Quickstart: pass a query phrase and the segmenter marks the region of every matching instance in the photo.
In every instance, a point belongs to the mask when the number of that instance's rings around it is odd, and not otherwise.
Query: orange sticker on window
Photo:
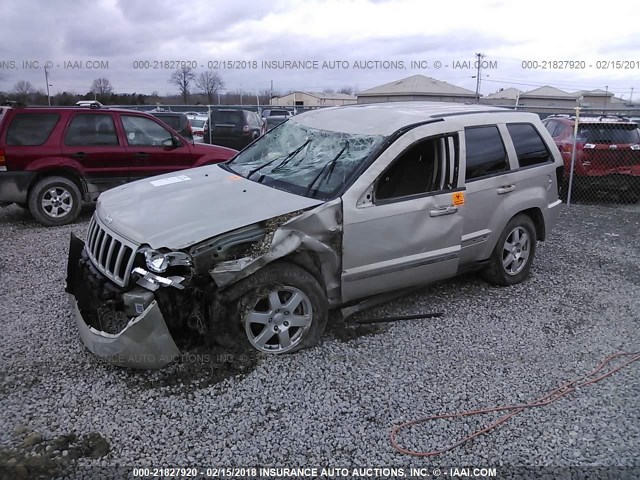
[[[227,177],[229,180],[234,181],[240,180],[242,177],[238,175],[231,175]]]
[[[465,200],[464,197],[464,193],[462,192],[456,192],[452,194],[452,202],[454,206],[459,206],[464,205]]]

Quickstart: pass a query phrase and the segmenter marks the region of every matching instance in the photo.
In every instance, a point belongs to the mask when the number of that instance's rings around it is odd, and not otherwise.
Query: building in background
[[[482,98],[480,103],[488,105],[505,106],[515,106],[518,104],[520,96],[523,92],[521,90],[511,87],[509,88],[501,88],[499,91]]]
[[[286,95],[275,97],[270,100],[270,105],[275,106],[310,107],[316,107],[339,106],[352,104],[356,103],[356,96],[340,93],[330,93],[310,92],[296,91]]]
[[[391,82],[365,90],[356,94],[357,96],[357,103],[369,103],[403,101],[433,101],[467,103],[474,103],[476,98],[475,92],[429,77],[417,74],[406,78]]]

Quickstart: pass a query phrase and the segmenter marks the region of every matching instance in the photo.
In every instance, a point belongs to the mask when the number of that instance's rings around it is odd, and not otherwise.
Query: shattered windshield
[[[308,197],[328,199],[335,195],[368,156],[385,138],[380,135],[359,135],[328,131],[310,128],[293,121],[288,121],[271,131],[239,154],[227,165],[236,173],[254,181]]]

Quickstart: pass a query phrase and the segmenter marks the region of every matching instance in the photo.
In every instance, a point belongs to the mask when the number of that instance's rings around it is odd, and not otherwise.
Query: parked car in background
[[[0,205],[14,203],[29,209],[36,220],[45,225],[52,226],[70,223],[78,216],[83,202],[93,201],[105,190],[140,178],[177,171],[192,167],[224,161],[235,155],[236,150],[200,144],[195,145],[172,130],[152,115],[134,110],[86,107],[29,107],[8,109],[0,125]]]
[[[285,109],[277,109],[274,108],[270,109],[266,109],[262,111],[262,117],[266,124],[266,129],[267,131],[282,123],[287,120],[293,116],[293,112],[289,110]]]
[[[322,109],[298,115],[260,138],[227,163],[183,171],[179,182],[167,175],[113,189],[102,195],[86,236],[86,243],[72,235],[69,255],[67,284],[81,337],[89,350],[115,364],[141,368],[159,368],[181,355],[173,338],[190,333],[213,340],[234,339],[267,354],[290,353],[315,344],[322,335],[330,311],[374,296],[452,277],[461,272],[478,269],[490,283],[507,286],[526,280],[535,257],[537,243],[549,235],[563,206],[556,188],[563,169],[561,155],[537,115],[483,106],[427,102],[392,102]],[[113,256],[104,256],[103,242],[115,246]],[[116,255],[122,262],[109,261]]]
[[[265,133],[266,129],[260,116],[255,112],[247,110],[235,109],[227,109],[219,108],[211,111],[211,117],[206,123],[203,133],[204,142],[224,146],[241,150],[255,140]]]
[[[193,134],[191,125],[186,115],[180,112],[160,111],[153,110],[148,113],[150,113],[161,120],[186,139],[193,140]]]
[[[619,195],[626,201],[637,202],[640,197],[640,131],[637,124],[629,118],[614,116],[579,117],[572,186],[576,192],[583,193],[588,190],[592,192],[603,191]],[[552,136],[562,155],[565,167],[561,189],[566,194],[570,175],[575,117],[565,116],[551,116],[542,121]]]
[[[193,135],[194,140],[197,142],[204,142],[204,130],[206,122],[208,117],[205,115],[187,115],[191,128]]]
[[[75,105],[76,106],[81,107],[85,107],[102,108],[104,105],[100,102],[96,100],[84,100],[80,101],[77,101]]]

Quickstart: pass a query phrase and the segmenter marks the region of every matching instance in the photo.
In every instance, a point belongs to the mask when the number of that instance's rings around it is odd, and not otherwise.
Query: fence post
[[[567,207],[571,207],[571,198],[573,181],[574,169],[576,154],[576,149],[578,129],[579,117],[580,111],[580,107],[575,107],[576,112],[575,119],[573,136],[572,149],[569,180],[567,195]]]
[[[208,122],[207,120],[208,130],[209,144],[212,144],[212,135],[211,133],[213,128],[211,114],[211,105],[208,105]]]

